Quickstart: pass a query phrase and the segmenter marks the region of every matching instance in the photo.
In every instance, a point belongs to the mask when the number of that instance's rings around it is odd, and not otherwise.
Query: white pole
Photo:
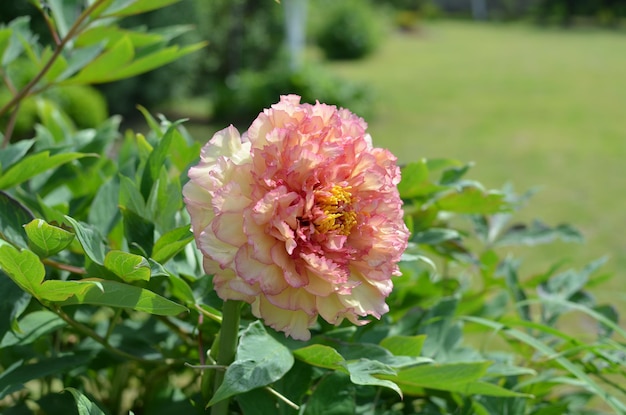
[[[305,47],[306,35],[306,24],[307,4],[308,0],[281,0],[285,13],[285,18],[286,38],[289,55],[289,62],[290,68],[293,72],[301,67],[303,51]]]

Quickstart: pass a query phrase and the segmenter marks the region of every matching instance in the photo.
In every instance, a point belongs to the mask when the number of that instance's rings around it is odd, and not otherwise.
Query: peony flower
[[[337,324],[346,319],[359,326],[368,322],[362,318],[369,316],[380,317],[389,310],[385,300],[392,290],[391,277],[399,275],[398,262],[407,245],[408,231],[403,221],[402,203],[397,190],[400,174],[395,157],[388,151],[373,146],[364,121],[347,110],[323,104],[300,104],[300,96],[289,95],[262,112],[242,136],[233,126],[220,131],[203,147],[199,164],[188,171],[190,179],[183,191],[197,245],[203,254],[205,272],[214,275],[213,283],[217,293],[223,300],[241,300],[251,304],[252,313],[273,328],[297,339],[308,340],[318,315],[331,324]]]

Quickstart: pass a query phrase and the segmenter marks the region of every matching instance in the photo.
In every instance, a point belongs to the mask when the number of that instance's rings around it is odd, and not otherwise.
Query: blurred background
[[[51,92],[80,127],[95,126],[110,114],[123,114],[126,128],[145,129],[136,104],[173,119],[189,118],[186,126],[196,139],[205,143],[215,131],[232,123],[245,130],[261,109],[279,100],[279,94],[297,93],[307,102],[321,101],[345,107],[366,118],[376,146],[389,148],[404,163],[426,158],[453,158],[476,164],[469,176],[494,189],[512,183],[519,193],[539,187],[530,207],[519,214],[522,221],[538,217],[553,226],[565,221],[579,227],[588,241],[578,246],[561,243],[515,252],[524,259],[522,269],[529,273],[540,272],[564,258],[564,267],[581,266],[601,256],[610,255],[605,271],[617,276],[597,291],[600,296],[623,305],[626,295],[621,289],[626,265],[625,211],[626,179],[626,0],[281,0],[183,0],[175,6],[125,21],[128,27],[161,27],[175,25],[194,25],[178,42],[209,41],[207,48],[159,70],[127,81],[90,88],[61,88]],[[0,21],[7,22],[21,14],[31,14],[33,26],[45,40],[46,28],[34,9],[24,0],[0,1]],[[34,104],[23,104],[16,132],[26,136],[37,122]]]

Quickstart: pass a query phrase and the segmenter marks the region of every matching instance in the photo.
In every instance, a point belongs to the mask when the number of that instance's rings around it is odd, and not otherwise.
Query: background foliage
[[[211,289],[211,276],[203,275],[180,195],[188,167],[197,160],[200,145],[191,138],[181,122],[171,122],[142,108],[147,133],[120,132],[120,116],[113,116],[88,129],[80,126],[66,109],[45,94],[60,93],[65,85],[80,86],[130,77],[197,50],[201,45],[167,46],[176,30],[129,30],[117,25],[118,19],[173,2],[139,0],[121,1],[101,0],[86,8],[62,8],[57,1],[44,11],[54,44],[36,44],[26,19],[18,20],[0,29],[2,76],[10,96],[0,111],[5,126],[0,161],[0,311],[0,407],[4,414],[87,414],[205,412],[204,406],[232,396],[231,410],[246,414],[438,414],[461,413],[557,414],[626,413],[623,385],[626,332],[617,324],[617,311],[609,304],[598,303],[588,289],[606,278],[598,271],[603,261],[594,261],[582,269],[562,269],[558,264],[528,279],[513,256],[500,256],[499,246],[538,245],[556,240],[579,241],[582,237],[574,227],[537,222],[522,224],[514,220],[531,195],[515,195],[511,189],[489,190],[466,176],[471,166],[449,159],[418,160],[405,164],[399,187],[412,236],[389,302],[391,313],[363,327],[334,327],[320,322],[310,342],[295,342],[262,326],[244,308],[236,360],[226,371],[226,385],[213,395],[209,386],[214,369],[192,367],[211,363],[216,350],[212,346],[220,327],[222,303]],[[33,98],[39,122],[32,137],[15,141],[12,132],[22,104]],[[561,324],[571,317],[583,322],[586,333],[570,333]],[[14,69],[24,63],[32,75],[24,83],[16,82]]]

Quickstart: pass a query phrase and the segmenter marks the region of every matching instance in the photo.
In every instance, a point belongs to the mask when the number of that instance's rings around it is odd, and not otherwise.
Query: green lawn
[[[449,157],[477,163],[470,176],[496,189],[511,181],[520,192],[539,185],[542,189],[520,218],[540,217],[552,225],[564,221],[579,226],[588,241],[583,245],[555,244],[522,251],[526,271],[535,272],[562,258],[570,259],[572,266],[580,266],[603,255],[611,255],[605,270],[617,274],[599,293],[612,301],[624,301],[626,297],[621,291],[626,265],[626,165],[626,38],[624,34],[605,31],[568,31],[541,29],[531,26],[439,22],[426,24],[420,34],[391,34],[374,56],[362,61],[330,64],[333,71],[347,78],[368,83],[376,93],[376,117],[368,120],[375,144],[388,148],[404,162],[425,158]]]

